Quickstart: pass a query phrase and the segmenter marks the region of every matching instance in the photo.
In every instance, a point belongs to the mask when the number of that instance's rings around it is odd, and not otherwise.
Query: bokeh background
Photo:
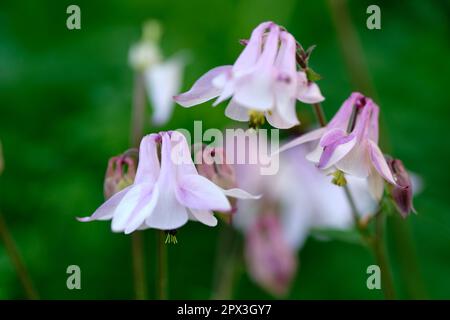
[[[202,74],[214,66],[232,63],[241,50],[238,39],[248,37],[253,27],[265,20],[272,20],[286,27],[305,46],[318,45],[311,59],[311,66],[324,77],[319,83],[326,98],[324,105],[326,115],[330,118],[351,91],[357,89],[374,96],[381,108],[383,121],[383,147],[402,160],[408,168],[422,177],[424,188],[414,201],[419,215],[413,215],[403,222],[395,217],[388,218],[388,239],[396,286],[401,298],[450,298],[450,204],[449,197],[450,169],[450,149],[448,139],[450,104],[448,85],[450,44],[450,1],[387,1],[203,0],[55,1],[5,1],[0,2],[0,138],[4,148],[5,172],[0,178],[0,208],[42,298],[53,299],[130,299],[134,297],[129,236],[111,233],[109,223],[80,224],[74,217],[90,215],[103,201],[102,184],[108,158],[128,148],[133,78],[127,59],[129,46],[140,39],[142,23],[149,18],[159,19],[165,28],[162,44],[166,57],[185,48],[192,58],[186,70],[183,88],[187,88]],[[299,255],[300,268],[288,298],[382,299],[381,291],[366,289],[366,267],[374,262],[371,255],[362,247],[336,240],[323,242],[310,238]],[[170,298],[210,298],[218,230],[190,222],[178,234],[179,243],[169,247],[170,280]],[[191,129],[193,120],[204,120],[204,128],[212,127],[223,128],[232,124],[223,114],[223,106],[213,109],[207,103],[194,109],[176,108],[171,122],[165,128],[154,128],[146,121],[146,132],[181,127]],[[0,299],[24,298],[24,293],[4,249],[0,244]],[[155,234],[152,230],[144,232],[148,291],[150,299],[155,297]],[[233,297],[240,298],[271,298],[253,282],[241,267]],[[366,29],[366,7],[377,3],[381,8],[382,30]],[[71,31],[66,28],[66,7],[71,4],[80,5],[82,29]],[[82,272],[82,290],[68,290],[66,268],[72,264],[80,265]],[[406,283],[403,275],[411,271],[402,259],[406,255],[415,255],[419,267],[417,281],[412,285]],[[403,239],[410,239],[413,251],[403,249]],[[298,104],[299,110],[308,118],[307,106]]]

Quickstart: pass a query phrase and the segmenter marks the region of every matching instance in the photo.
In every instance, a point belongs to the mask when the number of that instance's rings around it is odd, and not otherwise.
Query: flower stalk
[[[157,253],[158,257],[157,276],[157,298],[160,300],[166,300],[168,296],[168,273],[167,269],[168,265],[167,260],[167,255],[166,232],[164,231],[157,230]],[[171,235],[168,232],[167,235]]]
[[[145,110],[145,88],[144,77],[141,72],[136,71],[134,78],[134,87],[133,98],[132,113],[131,128],[130,143],[133,148],[139,147],[139,142],[143,135]],[[131,234],[132,258],[133,264],[134,286],[136,299],[141,300],[146,299],[147,295],[146,280],[144,266],[143,234],[140,232],[135,232]]]
[[[38,293],[35,289],[32,281],[30,277],[27,269],[25,265],[10,233],[9,232],[2,214],[0,212],[0,237],[4,244],[6,251],[9,256],[28,299],[33,300],[39,299]]]
[[[375,219],[375,235],[370,237],[367,233],[367,224],[362,224],[360,220],[355,202],[347,184],[343,184],[343,189],[351,209],[355,225],[359,232],[363,241],[372,249],[377,265],[381,268],[382,288],[385,298],[390,300],[395,298],[395,291],[389,261],[387,257],[386,250],[384,243],[384,235],[383,231],[385,222],[385,214],[383,214],[381,204],[379,210],[376,214]],[[315,103],[313,108],[317,119],[322,128],[328,124],[324,115],[323,109],[320,103]],[[347,131],[351,131],[354,128],[357,116],[358,106],[354,105],[348,126]]]

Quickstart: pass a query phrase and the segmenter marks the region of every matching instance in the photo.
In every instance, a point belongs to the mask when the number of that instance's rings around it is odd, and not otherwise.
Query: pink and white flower
[[[306,103],[316,103],[324,100],[319,88],[315,83],[308,82],[305,72],[297,70],[296,57],[297,43],[292,35],[273,22],[264,22],[255,28],[246,46],[234,64],[230,65],[217,67],[209,71],[197,80],[189,91],[174,97],[175,101],[185,107],[191,107],[217,97],[214,106],[230,98],[231,99],[225,111],[226,116],[237,121],[249,121],[249,111],[263,112],[271,125],[278,128],[289,128],[299,124],[295,109],[296,99]]]
[[[256,198],[240,189],[224,190],[198,173],[191,158],[189,147],[185,138],[181,133],[173,131],[149,135],[143,138],[140,146],[138,166],[134,183],[130,186],[117,193],[108,200],[89,217],[78,219],[83,222],[97,220],[112,220],[112,231],[130,233],[138,229],[154,228],[164,230],[171,230],[179,228],[186,223],[189,219],[198,221],[209,226],[215,226],[217,222],[212,210],[223,212],[231,211],[231,205],[226,196],[245,198]],[[157,151],[160,144],[161,150],[160,158]]]
[[[381,199],[384,188],[383,179],[395,186],[396,182],[382,152],[378,146],[378,121],[379,107],[370,99],[359,93],[353,93],[345,102],[327,126],[310,132],[288,143],[279,150],[282,151],[310,141],[318,141],[316,148],[306,156],[308,160],[316,163],[319,169],[328,170],[338,169],[347,174],[362,178],[367,178],[371,192],[375,199]],[[354,123],[353,128],[349,128],[350,121]],[[356,117],[353,122],[352,117]]]

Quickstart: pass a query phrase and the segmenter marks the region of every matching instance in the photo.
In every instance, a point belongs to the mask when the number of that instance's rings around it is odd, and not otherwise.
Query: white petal
[[[273,153],[273,155],[287,150],[307,142],[315,140],[320,139],[322,135],[326,132],[326,128],[320,128],[311,131],[297,138],[296,138],[282,146],[281,148]]]
[[[129,190],[130,190],[131,186],[128,186],[119,192],[115,194],[110,198],[103,203],[90,217],[76,218],[81,222],[87,222],[97,220],[108,220],[112,218],[115,210],[118,205],[122,200]]]
[[[232,99],[228,105],[225,110],[225,114],[227,117],[237,121],[247,122],[249,119],[248,109],[244,107],[241,106]]]
[[[253,195],[244,190],[237,188],[234,188],[226,190],[222,189],[224,194],[227,196],[236,198],[241,199],[260,199],[261,197],[261,195]]]
[[[212,82],[214,78],[223,73],[226,73],[231,71],[232,66],[221,66],[213,69],[209,71],[197,80],[189,91],[186,92],[174,97],[175,101],[184,107],[190,107],[202,103],[220,95],[222,89],[216,88]]]
[[[194,219],[204,224],[212,227],[216,226],[218,222],[214,215],[211,211],[202,210],[190,209],[190,211]]]
[[[143,204],[147,198],[151,193],[153,188],[152,184],[143,183],[139,184],[134,184],[127,194],[123,198],[119,204],[114,212],[114,215],[112,221],[112,230],[115,232],[119,232],[123,231],[127,227],[127,223],[135,209],[139,210],[142,208]]]
[[[174,101],[173,100],[173,96],[179,92],[181,85],[181,81],[184,64],[181,60],[175,58],[165,63],[157,65],[147,69],[144,74],[148,95],[153,107],[153,114],[152,119],[154,124],[161,125],[165,124],[170,118],[172,114]]]

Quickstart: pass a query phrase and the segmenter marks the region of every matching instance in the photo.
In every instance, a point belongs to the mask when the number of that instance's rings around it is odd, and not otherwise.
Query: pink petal
[[[197,170],[192,160],[191,155],[190,148],[184,135],[176,131],[172,131],[170,137],[170,154],[167,155],[171,162],[174,166],[174,172],[176,172],[176,176],[179,176],[187,174],[197,174]]]
[[[145,183],[149,183],[154,184],[158,178],[160,170],[160,166],[158,157],[157,152],[156,139],[160,136],[157,134],[151,134],[144,137],[141,141],[139,151],[139,159],[138,166],[135,179],[135,184]]]
[[[174,97],[174,99],[176,102],[184,107],[189,107],[200,104],[218,96],[221,93],[222,89],[214,87],[212,82],[214,78],[221,74],[230,72],[232,67],[233,66],[221,66],[213,69],[209,71],[197,80],[189,91]]]
[[[368,185],[369,191],[372,196],[375,200],[380,201],[382,197],[384,189],[384,182],[382,177],[376,171],[372,169],[367,181],[368,181]]]
[[[376,170],[385,180],[394,185],[397,185],[393,176],[391,172],[383,154],[379,148],[377,144],[370,140],[369,141],[370,158]]]
[[[276,55],[278,49],[279,27],[275,25],[272,25],[264,46],[264,49],[251,75],[247,76],[236,84],[234,98],[237,103],[248,108],[262,111],[271,109],[274,105],[273,83],[274,77],[274,68],[273,66]]]
[[[178,228],[186,223],[188,219],[186,208],[179,203],[175,195],[177,166],[182,166],[184,165],[175,163],[180,160],[176,158],[180,153],[180,149],[183,156],[183,148],[181,148],[173,153],[171,137],[176,141],[180,141],[176,139],[182,139],[180,133],[174,132],[168,133],[166,132],[161,134],[162,135],[161,158],[161,170],[159,178],[157,182],[157,188],[160,190],[158,200],[152,214],[145,220],[145,224],[149,227],[164,230],[170,230]],[[190,171],[189,165],[184,168]],[[183,146],[182,142],[179,145]],[[180,140],[185,142],[185,140]]]
[[[342,159],[344,157],[351,151],[357,142],[357,138],[354,138],[345,143],[340,144],[336,147],[333,150],[329,157],[328,156],[325,162],[324,160],[322,165],[320,165],[321,161],[322,163],[322,158],[323,158],[326,151],[325,149],[323,153],[319,162],[320,170],[321,169],[326,170]]]
[[[114,214],[112,221],[112,230],[115,232],[121,232],[126,228],[128,220],[131,218],[132,213],[134,213],[136,208],[138,212],[143,206],[143,204],[152,191],[153,185],[147,183],[137,184],[133,185],[116,208]]]
[[[231,206],[222,189],[204,177],[197,174],[185,175],[178,179],[178,187],[176,191],[176,197],[181,204],[191,209],[206,210],[228,211],[231,210]]]
[[[248,69],[253,67],[256,63],[258,59],[261,54],[262,47],[263,35],[265,31],[273,22],[263,22],[254,29],[251,36],[249,41],[240,55],[234,64],[233,71],[236,73],[242,72]]]
[[[253,195],[242,189],[236,188],[226,190],[222,189],[223,193],[227,196],[240,199],[260,199],[261,197],[261,195]]]
[[[362,178],[366,178],[369,174],[371,169],[371,165],[368,154],[368,149],[367,142],[363,141],[357,144],[346,156],[336,163],[336,167],[344,172],[354,176]]]
[[[315,83],[311,83],[306,80],[306,76],[304,72],[300,71],[298,73],[298,88],[297,99],[304,103],[311,104],[318,103],[323,101],[326,99],[322,95],[319,86]]]
[[[188,214],[185,207],[178,202],[175,196],[173,189],[166,190],[162,189],[155,208],[154,209],[152,214],[145,220],[145,223],[148,227],[163,230],[173,230],[178,228],[184,225],[188,220]]]
[[[152,214],[155,207],[157,203],[159,195],[159,190],[157,185],[155,185],[151,193],[143,198],[140,204],[131,214],[126,224],[124,232],[128,234],[133,232],[143,225],[144,221]]]
[[[302,144],[308,142],[315,140],[320,139],[327,129],[325,128],[320,128],[315,130],[314,130],[294,139],[283,146],[277,151],[276,151],[272,154],[274,155],[292,148]]]
[[[211,211],[203,210],[190,209],[190,211],[194,219],[204,224],[212,227],[216,226],[218,222],[214,215]]]
[[[119,192],[115,194],[101,205],[90,217],[77,218],[78,221],[83,222],[88,222],[96,220],[108,220],[112,218],[115,210],[118,205],[130,189],[131,187],[130,185]]]
[[[355,92],[351,94],[349,98],[345,100],[343,104],[335,115],[331,120],[327,126],[329,128],[339,128],[343,130],[347,130],[348,124],[349,121],[353,110],[353,107],[356,101],[357,100],[364,97],[363,95],[357,92]]]
[[[225,114],[227,117],[237,121],[247,122],[249,119],[248,109],[241,106],[232,99],[228,105],[225,110]]]
[[[270,111],[266,112],[266,118],[269,124],[276,128],[281,129],[288,129],[299,124],[300,123],[296,115],[295,108],[295,100],[291,99],[292,103],[290,107],[293,110],[288,110],[289,107],[283,105],[284,110],[283,113],[279,110],[280,102],[278,102],[277,107],[278,107]]]

